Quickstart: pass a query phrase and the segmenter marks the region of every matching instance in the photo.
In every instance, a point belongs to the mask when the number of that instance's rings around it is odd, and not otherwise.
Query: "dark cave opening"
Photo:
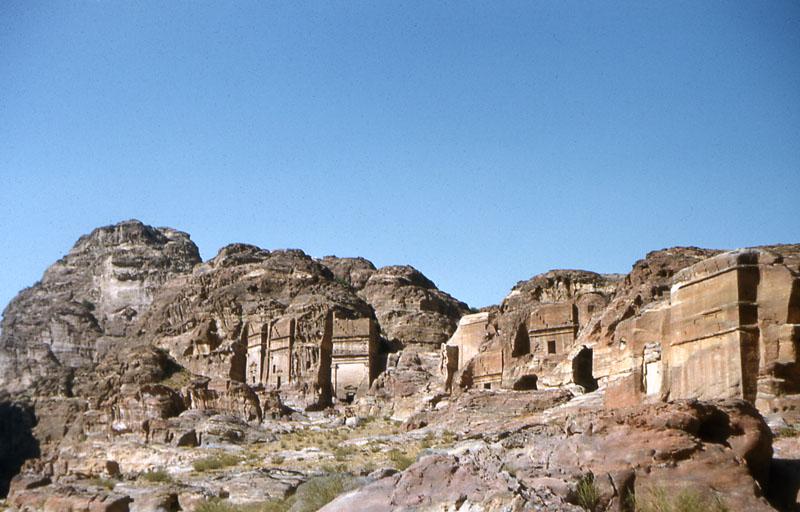
[[[593,391],[598,388],[597,381],[593,376],[593,349],[585,347],[572,359],[572,364],[573,382],[583,387],[588,391]]]
[[[32,408],[26,405],[12,402],[0,403],[0,498],[4,498],[8,495],[10,480],[21,471],[22,466],[26,460],[40,456],[40,450],[38,441],[33,435],[32,431],[37,422]]]

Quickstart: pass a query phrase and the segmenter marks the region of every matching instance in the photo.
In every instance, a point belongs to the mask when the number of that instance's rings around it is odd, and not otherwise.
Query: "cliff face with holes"
[[[566,361],[572,361],[575,351],[580,345],[578,340],[604,312],[624,279],[618,275],[605,275],[579,270],[553,270],[517,284],[499,306],[462,318],[458,330],[445,347],[448,389],[479,387],[483,389],[535,389],[539,387],[566,385],[571,381],[559,373],[558,368]]]
[[[254,402],[276,390],[297,407],[325,407],[338,398],[405,396],[414,404],[437,390],[449,392],[472,388],[517,390],[575,385],[589,391],[601,386],[621,403],[670,398],[745,398],[765,410],[791,409],[798,389],[798,245],[783,245],[729,252],[681,247],[651,252],[626,275],[606,275],[580,270],[554,270],[518,283],[500,304],[471,315],[466,305],[440,290],[419,271],[406,265],[377,268],[366,259],[329,257],[317,260],[296,249],[271,251],[245,244],[230,244],[205,263],[187,234],[168,228],[156,228],[128,220],[81,237],[70,252],[47,270],[40,282],[22,292],[5,308],[0,346],[0,387],[12,393],[70,396],[77,371],[102,364],[109,354],[141,346],[159,350],[184,380],[205,379],[218,395],[238,385],[252,390]],[[337,374],[344,384],[336,391]]]
[[[220,414],[248,422],[284,416],[291,411],[329,407],[337,401],[362,399],[386,367],[390,354],[404,348],[438,354],[438,342],[447,339],[467,306],[441,291],[421,273],[409,266],[377,268],[365,259],[328,257],[318,261],[299,250],[270,251],[246,244],[230,244],[205,263],[187,234],[168,228],[153,228],[135,220],[97,229],[79,239],[66,256],[47,269],[41,281],[20,293],[4,310],[0,348],[0,400],[9,411],[28,410],[37,419],[27,431],[42,443],[32,467],[55,476],[70,474],[77,461],[64,459],[65,446],[82,453],[81,440],[88,437],[114,444],[129,442],[186,442],[203,436],[190,421],[180,419],[187,415]]]
[[[216,380],[229,380],[249,384],[256,389],[275,388],[290,394],[304,406],[329,403],[331,396],[331,353],[334,317],[349,319],[374,319],[373,309],[348,287],[337,281],[327,268],[299,250],[269,251],[243,244],[234,244],[224,248],[211,260],[198,266],[192,274],[175,279],[164,286],[141,323],[142,336],[155,346],[164,350],[181,366],[193,374]]]
[[[794,412],[800,395],[800,294],[800,245],[784,245],[724,252],[690,248],[676,248],[653,252],[635,264],[631,273],[623,278],[580,271],[552,271],[517,285],[499,308],[464,317],[444,349],[446,388],[525,389],[578,385],[587,390],[603,387],[608,405],[618,406],[646,401],[686,398],[714,399],[741,398],[756,404],[763,413]]]
[[[600,345],[607,358],[618,360],[610,368],[609,388],[624,401],[637,401],[656,398],[741,398],[756,404],[763,413],[790,412],[796,409],[800,387],[800,324],[800,273],[797,245],[769,248],[747,249],[718,254],[683,269],[675,275],[669,296],[648,306],[638,314],[624,320],[617,326],[613,338]]]
[[[576,486],[591,474],[606,505],[620,507],[627,493],[644,493],[649,483],[702,482],[703,491],[728,488],[754,509],[769,510],[762,496],[774,471],[791,480],[792,464],[771,468],[772,439],[759,413],[784,426],[800,420],[800,244],[723,251],[680,247],[651,252],[624,275],[557,269],[518,283],[499,305],[476,311],[444,292],[414,267],[398,265],[379,268],[364,258],[312,257],[299,250],[269,250],[245,244],[229,244],[204,263],[187,233],[130,221],[97,229],[82,238],[31,287],[22,291],[3,311],[0,359],[0,451],[6,455],[0,478],[0,494],[10,490],[15,509],[191,510],[206,499],[235,496],[238,504],[292,493],[333,455],[321,447],[277,454],[275,460],[289,459],[290,471],[264,466],[181,480],[197,456],[261,447],[286,434],[311,428],[356,430],[368,418],[391,418],[409,432],[388,440],[397,451],[420,441],[414,432],[457,431],[482,445],[475,451],[457,451],[422,461],[402,473],[362,475],[375,483],[354,496],[377,504],[451,506],[464,488],[477,489],[466,498],[491,510],[527,503],[553,510],[575,510]],[[619,436],[635,440],[636,457],[609,462],[575,455],[620,448]],[[148,470],[175,467],[174,481],[161,495],[137,479]],[[538,455],[520,448],[532,440],[561,466],[545,471],[528,463]],[[91,482],[99,476],[126,479],[129,483],[106,493]],[[646,448],[655,442],[671,466],[654,465]],[[465,463],[470,467],[440,487],[437,482]],[[310,469],[300,462],[310,458],[319,463]],[[481,496],[492,490],[500,493],[485,502]],[[519,484],[537,492],[519,493]]]

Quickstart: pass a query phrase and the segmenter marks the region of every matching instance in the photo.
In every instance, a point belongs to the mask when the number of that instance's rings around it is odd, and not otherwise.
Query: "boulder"
[[[562,406],[531,414],[506,408],[509,401],[524,394],[517,392],[485,392],[475,395],[482,397],[481,418],[464,421],[476,412],[465,403],[450,413],[429,417],[429,430],[459,424],[468,440],[449,450],[423,457],[400,474],[388,476],[335,499],[322,511],[406,509],[443,510],[447,508],[491,510],[625,510],[633,500],[645,508],[653,495],[666,497],[667,502],[685,496],[707,505],[719,500],[732,510],[773,510],[762,494],[768,483],[769,461],[772,453],[771,434],[753,406],[743,401],[700,402],[691,400],[608,411],[597,407]],[[487,407],[488,401],[497,401],[494,407]],[[460,409],[462,418],[452,418]]]

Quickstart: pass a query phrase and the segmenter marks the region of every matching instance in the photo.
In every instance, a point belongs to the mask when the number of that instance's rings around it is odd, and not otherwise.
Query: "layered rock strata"
[[[201,265],[190,275],[180,277],[165,284],[140,324],[145,338],[165,350],[182,366],[194,373],[217,379],[221,378],[284,391],[303,406],[329,403],[333,395],[331,365],[335,317],[341,322],[358,319],[370,322],[375,318],[372,309],[347,286],[337,281],[328,269],[299,250],[271,251],[241,244],[224,247],[216,257]],[[373,339],[372,350],[377,351],[377,340]],[[377,355],[372,364],[378,364]]]
[[[200,260],[198,249],[187,234],[170,228],[154,228],[137,221],[127,221],[116,225],[99,228],[79,239],[67,255],[47,269],[39,282],[23,291],[11,301],[4,311],[0,336],[0,388],[16,391],[25,389],[42,377],[49,377],[60,368],[75,368],[92,364],[106,351],[114,349],[134,335],[136,324],[164,283],[174,276],[189,273]]]
[[[459,318],[470,311],[466,304],[457,300],[437,288],[435,284],[412,266],[389,266],[376,269],[372,263],[362,258],[337,258],[329,255],[320,261],[332,270],[337,280],[348,284],[374,309],[383,337],[395,347],[416,346],[424,350],[438,351],[440,344],[446,341],[456,328]]]
[[[329,510],[391,506],[396,509],[577,510],[589,488],[595,495],[595,510],[629,510],[652,490],[678,495],[688,488],[703,500],[724,499],[733,509],[770,510],[764,495],[788,509],[797,502],[796,460],[772,461],[771,435],[759,412],[766,415],[777,433],[794,432],[800,395],[800,245],[782,245],[726,252],[679,247],[650,253],[625,276],[570,270],[554,270],[517,284],[501,304],[477,312],[442,291],[416,269],[406,266],[376,267],[365,258],[313,258],[298,250],[267,250],[244,244],[230,244],[205,263],[186,233],[129,221],[94,230],[5,309],[0,340],[0,415],[0,495],[10,490],[8,504],[18,510],[190,510],[209,500],[236,499],[236,504],[288,497],[334,462],[342,472],[368,458],[405,461],[400,450],[412,445],[423,448],[405,471],[364,466],[356,491],[329,504]],[[225,456],[234,462],[212,475],[192,470],[194,463]],[[143,474],[172,467],[168,483],[153,491]],[[401,422],[405,433],[372,432],[370,421]],[[291,444],[321,431],[334,437],[294,449]],[[461,439],[452,447],[435,446],[435,436]],[[345,433],[362,428],[365,436],[344,444]],[[775,495],[773,482],[789,482]]]
[[[800,316],[798,246],[776,246],[725,252],[680,247],[651,253],[623,280],[575,271],[554,271],[517,286],[499,309],[463,317],[458,330],[442,349],[447,360],[443,367],[448,389],[481,388],[535,389],[539,387],[577,385],[586,390],[607,386],[606,400],[610,405],[623,406],[645,400],[743,398],[757,405],[765,413],[794,411],[799,390]]]

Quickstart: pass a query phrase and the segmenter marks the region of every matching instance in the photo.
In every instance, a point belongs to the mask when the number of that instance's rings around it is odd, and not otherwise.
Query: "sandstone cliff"
[[[373,310],[351,288],[336,280],[330,270],[299,250],[270,251],[243,244],[235,244],[223,248],[216,257],[198,267],[191,275],[181,276],[165,284],[140,324],[144,338],[167,351],[178,362],[193,373],[210,377],[245,382],[248,363],[248,345],[261,344],[262,332],[284,319],[293,321],[292,354],[284,363],[288,366],[283,382],[284,386],[301,393],[305,404],[330,400],[330,367],[331,319],[333,315],[342,318],[374,318]]]
[[[649,253],[624,279],[581,271],[552,271],[517,285],[499,308],[462,318],[458,331],[447,344],[447,388],[453,390],[477,387],[519,389],[579,385],[585,391],[603,387],[608,405],[617,406],[673,398],[745,398],[765,412],[793,415],[800,390],[800,301],[797,245],[779,245],[726,252],[688,247],[678,247]]]
[[[320,261],[333,271],[337,279],[350,285],[374,310],[384,338],[397,347],[416,345],[424,349],[438,351],[440,344],[446,341],[455,330],[458,319],[469,311],[468,306],[442,291],[418,270],[410,266],[389,266],[376,269],[372,263],[362,258],[339,258],[328,256]]]
[[[167,228],[152,228],[132,219],[113,226],[102,227],[79,239],[67,255],[46,270],[40,282],[24,290],[10,302],[3,313],[0,341],[0,388],[23,390],[39,377],[49,377],[54,369],[85,366],[95,361],[99,355],[123,343],[134,334],[132,328],[151,303],[155,294],[170,277],[190,272],[200,261],[198,249],[186,233]]]
[[[245,244],[230,244],[204,263],[187,234],[128,221],[87,234],[32,287],[21,292],[5,309],[0,340],[0,492],[14,510],[191,511],[203,506],[267,506],[277,510],[317,509],[320,482],[336,482],[337,494],[354,487],[324,510],[434,510],[632,510],[693,500],[711,510],[794,510],[800,485],[800,453],[791,446],[800,423],[800,245],[780,245],[731,251],[680,247],[651,252],[625,276],[577,270],[553,270],[517,284],[500,305],[473,312],[411,266],[377,267],[364,258],[313,258],[298,250],[268,250]],[[774,446],[770,428],[781,436]]]

